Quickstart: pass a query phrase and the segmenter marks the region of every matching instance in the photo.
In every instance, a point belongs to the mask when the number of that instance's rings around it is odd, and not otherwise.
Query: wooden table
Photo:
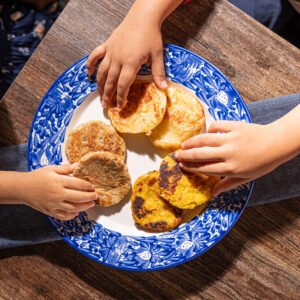
[[[200,257],[186,264],[174,268],[152,273],[133,273],[116,270],[96,264],[79,254],[63,242],[59,242],[4,251],[0,251],[0,299],[110,299],[114,298],[127,299],[183,299],[187,298],[224,299],[298,299],[300,290],[299,253],[299,207],[295,199],[269,205],[247,209],[233,230],[215,247]],[[228,76],[246,101],[254,101],[275,96],[299,92],[300,82],[299,50],[262,26],[223,0],[217,1],[201,0],[179,8],[166,22],[163,29],[165,41],[178,44],[198,53],[210,61]],[[87,54],[97,45],[106,40],[125,15],[133,0],[120,1],[114,0],[72,0],[63,12],[7,93],[0,109],[1,146],[12,144],[26,143],[33,116],[41,99],[58,75],[76,60]]]

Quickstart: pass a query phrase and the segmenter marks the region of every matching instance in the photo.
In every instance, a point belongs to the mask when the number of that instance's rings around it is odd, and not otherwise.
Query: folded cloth
[[[3,171],[22,171],[20,172],[28,171],[27,149],[27,144],[22,144],[24,145],[16,145],[5,147],[0,148],[0,170]]]
[[[20,246],[49,242],[61,239],[59,235],[50,224],[45,215],[31,208],[24,205],[0,205],[0,249],[2,249]],[[17,145],[1,148],[0,149],[0,170],[15,171],[19,171],[23,172],[28,170],[27,155],[27,145]]]
[[[250,206],[261,204],[266,204],[285,199],[300,197],[300,155],[280,166],[272,172],[255,180],[253,191],[248,204]],[[295,107],[300,104],[300,94],[294,94],[290,95],[269,99],[248,104],[248,109],[254,123],[263,124],[268,124],[282,117]]]

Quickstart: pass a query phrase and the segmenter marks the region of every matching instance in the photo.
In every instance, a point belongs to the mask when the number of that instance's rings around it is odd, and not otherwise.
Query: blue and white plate
[[[209,204],[205,212],[188,219],[176,229],[170,232],[158,234],[147,233],[137,228],[131,215],[129,197],[116,206],[108,208],[95,207],[71,221],[64,222],[49,218],[52,224],[65,240],[69,244],[81,253],[98,262],[118,269],[138,271],[157,270],[174,266],[188,261],[198,256],[213,246],[228,233],[240,216],[246,204],[251,192],[253,183],[249,183],[216,198]],[[41,103],[34,118],[29,139],[29,169],[33,170],[47,165],[67,163],[65,152],[65,139],[69,130],[86,121],[97,119],[110,124],[100,105],[100,100],[96,90],[96,84],[87,80],[85,63],[87,56],[74,64],[60,76],[46,94]],[[165,61],[167,77],[173,82],[182,84],[199,98],[205,108],[207,125],[214,120],[238,120],[250,122],[250,116],[241,97],[233,86],[223,74],[211,64],[199,56],[183,48],[173,45],[165,45]],[[161,159],[163,155],[152,145],[144,135],[124,135],[127,146],[127,165],[133,182],[141,175],[153,170],[158,170]],[[150,70],[145,66],[140,72],[140,77],[149,78]]]

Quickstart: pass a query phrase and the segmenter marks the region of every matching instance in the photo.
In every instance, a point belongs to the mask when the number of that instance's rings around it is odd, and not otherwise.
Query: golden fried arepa
[[[123,139],[115,130],[112,126],[104,124],[103,122],[97,120],[93,120],[82,124],[70,131],[66,145],[66,154],[68,159],[70,163],[78,162],[82,156],[88,153],[98,151],[106,151],[120,156],[124,161],[125,157],[126,149],[125,143]]]
[[[193,136],[203,132],[205,127],[205,118],[202,106],[199,100],[194,95],[178,85],[173,83],[169,83],[169,87],[166,91],[167,95],[167,110],[161,123],[157,127],[153,129],[149,138],[152,143],[157,147],[165,150],[174,151],[180,148],[181,143]]]
[[[99,198],[95,203],[101,206],[110,206],[119,203],[128,193],[131,187],[131,182],[127,167],[121,157],[109,152],[100,151],[88,153],[79,160],[78,165],[73,172],[73,176],[77,177],[90,182],[95,186],[95,192],[99,193]]]
[[[162,120],[166,110],[167,98],[164,92],[156,87],[155,82],[136,81],[131,87],[127,98],[127,102],[124,108],[122,110],[112,106],[108,108],[108,115],[113,125],[117,131],[124,133],[145,133],[150,134],[152,129],[156,127]]]
[[[135,183],[133,188],[133,192],[131,200],[131,208],[133,217],[137,225],[148,230],[159,232],[171,230],[179,225],[182,219],[183,211],[171,205],[160,196],[160,190],[158,182],[159,180],[159,172],[154,171],[138,178]]]
[[[179,208],[184,209],[192,209],[209,201],[212,195],[212,190],[214,186],[219,179],[219,177],[213,176],[198,175],[181,170],[178,163],[174,158],[174,154],[172,153],[165,157],[161,164],[160,169],[160,173],[159,184],[161,191],[161,196],[165,199],[172,205]]]

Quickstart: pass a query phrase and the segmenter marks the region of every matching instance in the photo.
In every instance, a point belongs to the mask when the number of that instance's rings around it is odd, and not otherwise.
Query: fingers
[[[131,66],[127,66],[125,65],[122,69],[119,79],[117,89],[117,105],[119,108],[123,108],[125,106],[130,87],[134,81],[136,77],[136,75],[138,71],[138,67],[135,68]]]
[[[62,210],[57,209],[53,215],[53,217],[62,221],[66,221],[71,220],[78,216],[80,214],[78,213],[68,213]]]
[[[94,185],[89,182],[75,177],[67,176],[63,179],[63,186],[67,189],[81,191],[94,191]]]
[[[77,203],[83,203],[97,200],[99,196],[96,192],[86,192],[70,190],[65,190],[64,200]]]
[[[93,50],[93,51],[88,58],[86,65],[87,67],[87,72],[89,77],[93,75],[95,71],[95,66],[98,61],[102,58],[104,57],[105,53],[105,44],[102,44]]]
[[[104,92],[104,88],[107,77],[111,63],[110,59],[107,57],[106,56],[100,64],[97,73],[96,81],[97,81],[99,94],[102,98]]]
[[[217,147],[211,148],[213,147],[202,147],[200,148],[195,148],[184,150],[180,150],[176,151],[175,156],[176,160],[180,162],[184,161],[185,162],[194,162],[215,161],[223,161],[221,149]]]
[[[53,165],[45,167],[43,168],[50,170],[51,170],[57,173],[58,174],[64,175],[68,175],[72,173],[76,167],[77,165],[77,163],[75,163],[71,165]]]
[[[151,63],[152,73],[154,81],[158,87],[162,89],[166,89],[168,86],[168,85],[165,73],[164,62],[163,53],[163,49],[161,46],[161,49],[157,50],[156,49],[154,53],[152,53],[151,57],[152,65]]]
[[[67,221],[65,220],[70,220],[76,217],[80,212],[85,211],[95,206],[95,201],[91,201],[84,203],[75,203],[67,201],[65,201],[61,203],[60,208],[55,210],[53,216],[54,217],[60,220]]]
[[[250,179],[240,178],[226,177],[218,182],[214,187],[213,190],[213,196],[215,197],[221,193],[224,192],[229,191],[237,187],[250,181]]]
[[[183,143],[182,142],[181,148],[184,150],[193,148],[197,148],[207,146],[214,147],[221,146],[224,140],[224,135],[216,134],[212,134],[208,133],[206,134],[200,134],[193,137],[187,140]]]
[[[222,132],[226,133],[231,131],[235,129],[237,126],[241,125],[242,122],[232,121],[216,121],[210,125],[208,129],[208,133],[213,133]]]
[[[208,175],[221,176],[225,176],[229,175],[225,172],[226,165],[224,162],[202,163],[201,163],[182,162],[178,164],[181,168],[187,171],[192,173]]]
[[[112,100],[112,99],[116,92],[117,88],[118,81],[121,70],[121,66],[117,64],[111,64],[105,83],[103,95],[102,100],[102,104],[105,109],[108,105],[109,105]]]
[[[85,202],[87,203],[75,203],[66,201],[62,203],[61,202],[60,209],[68,213],[77,213],[88,210],[89,209],[95,206],[95,201]]]

